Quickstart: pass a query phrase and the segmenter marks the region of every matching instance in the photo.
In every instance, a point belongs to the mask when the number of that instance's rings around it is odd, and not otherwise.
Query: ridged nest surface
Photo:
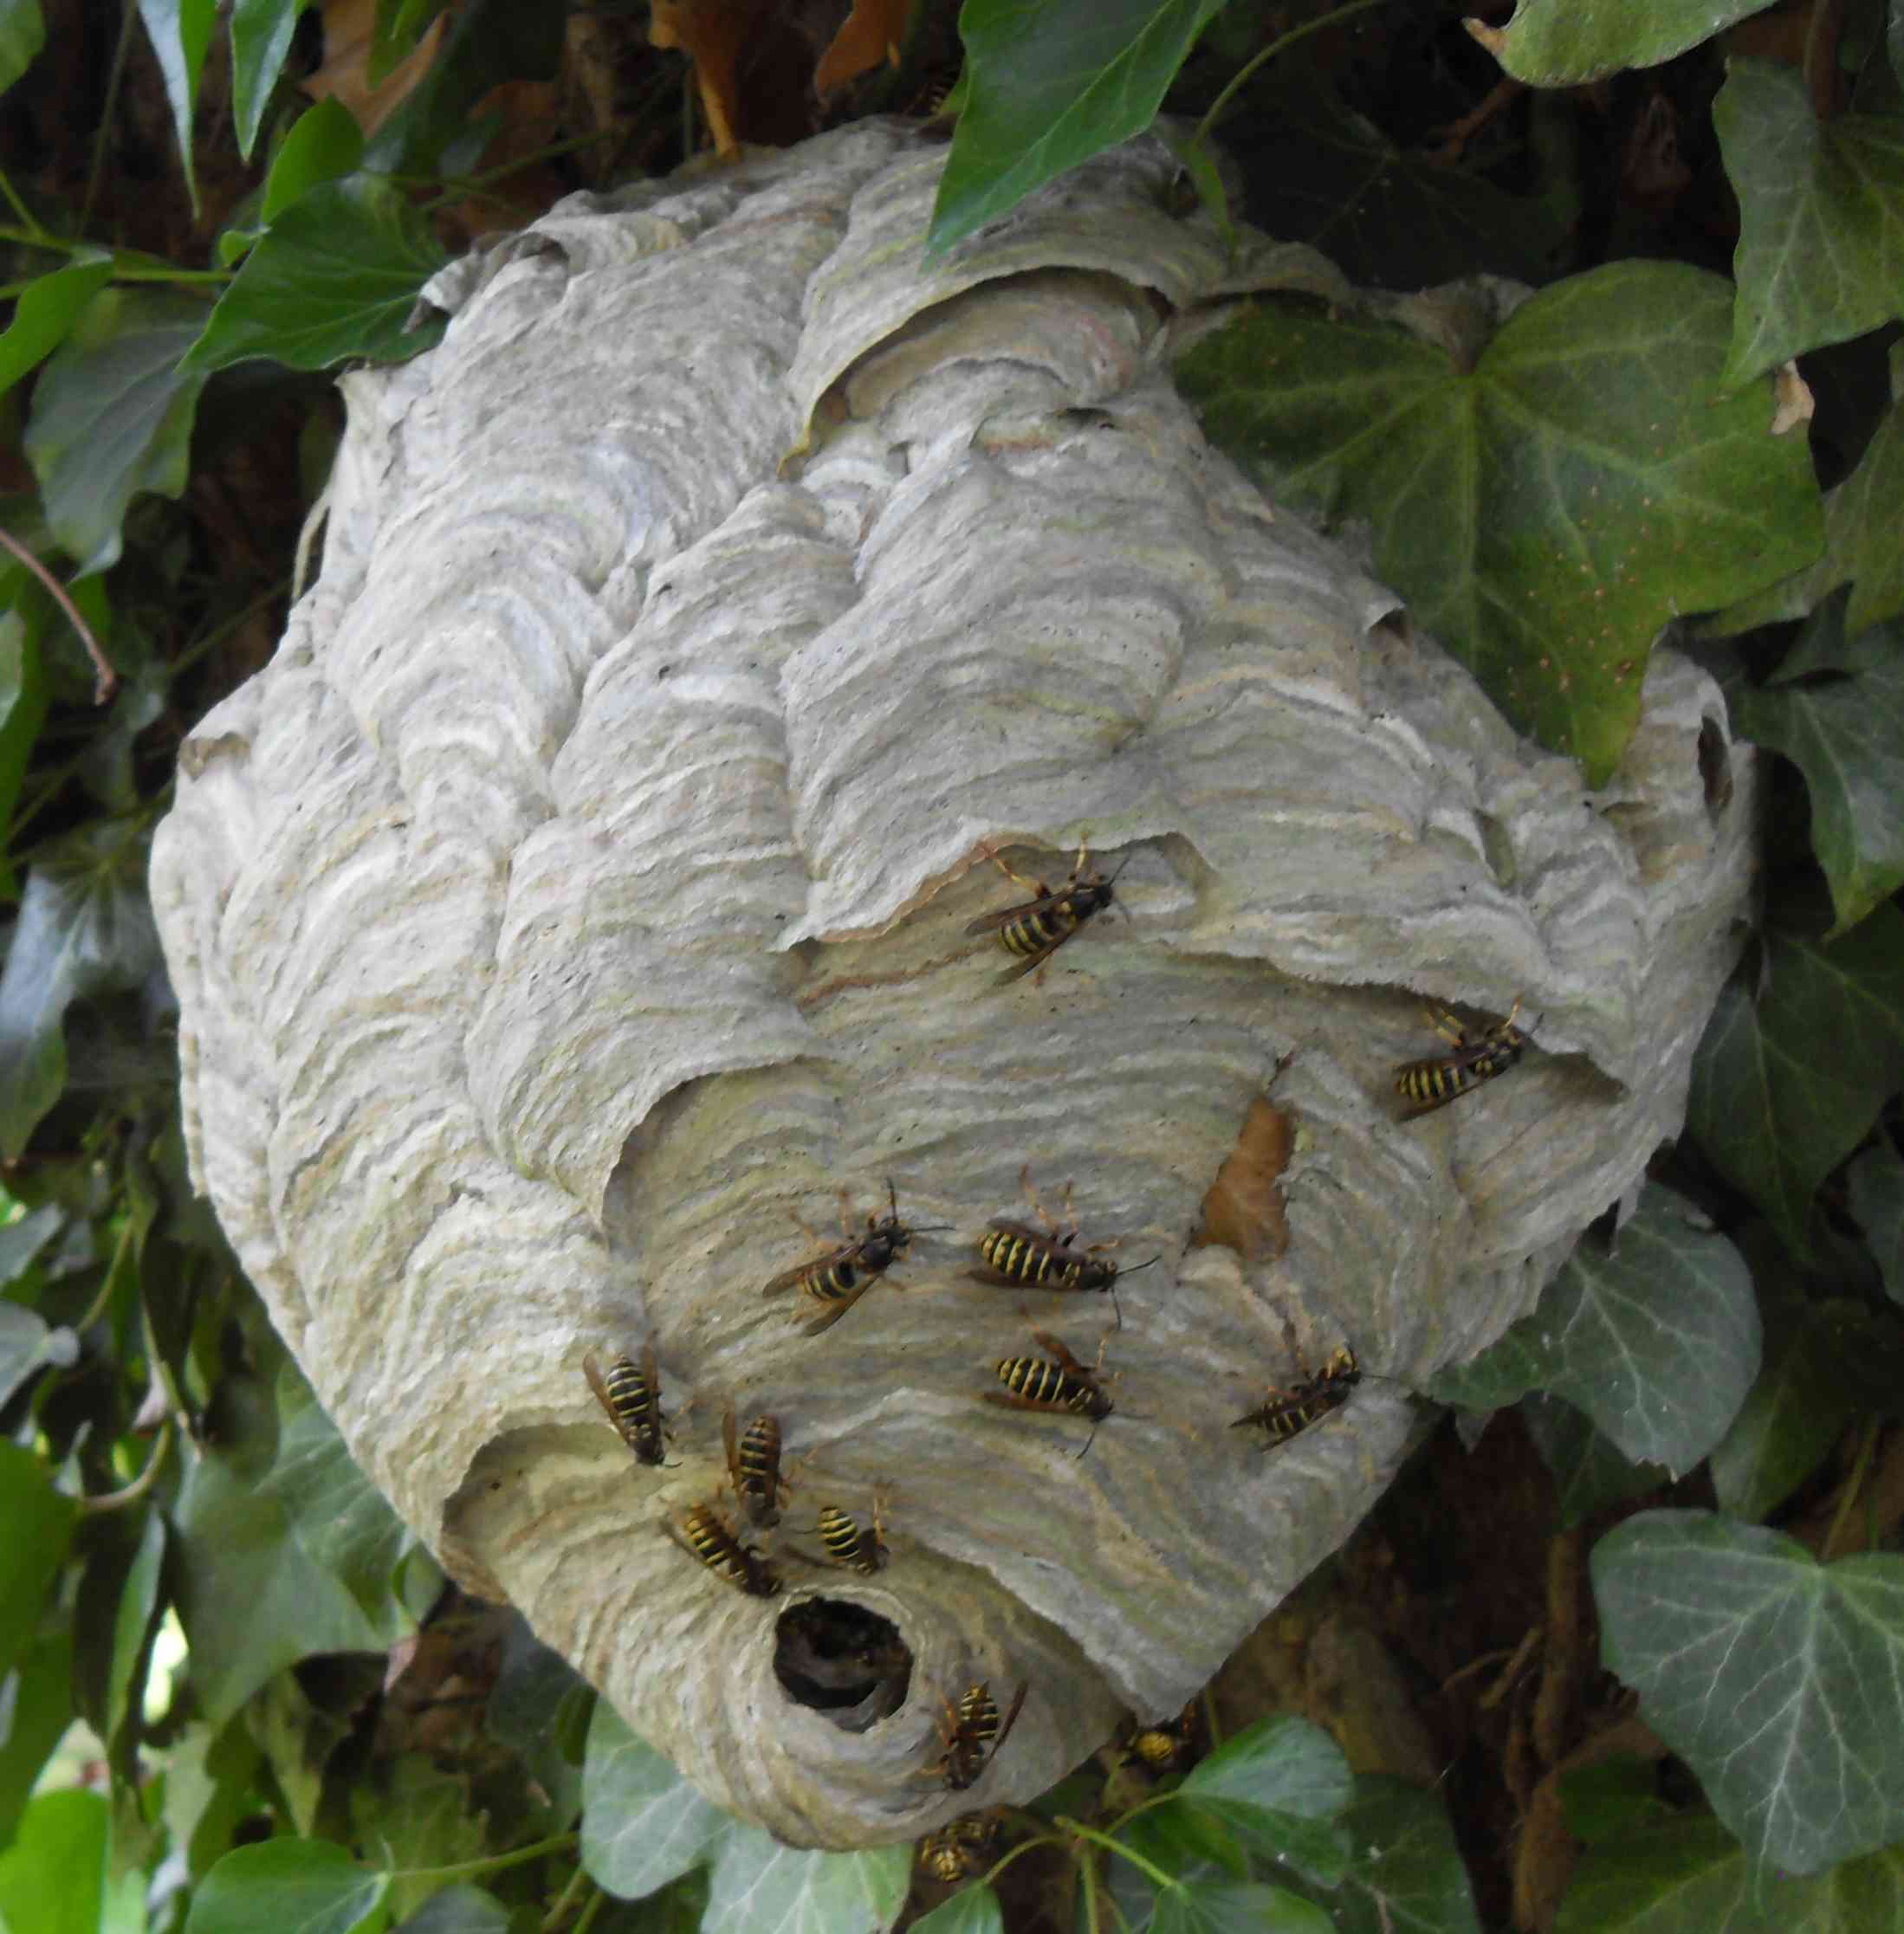
[[[447,336],[407,366],[351,375],[322,566],[270,665],[199,725],[154,855],[154,896],[180,1000],[186,1121],[196,1174],[353,1453],[459,1580],[523,1613],[711,1797],[794,1843],[846,1847],[911,1836],[973,1805],[1033,1796],[1135,1713],[1170,1715],[1372,1504],[1411,1435],[1410,1386],[1497,1338],[1681,1120],[1690,1058],[1747,909],[1751,768],[1710,680],[1670,652],[1655,654],[1640,733],[1609,788],[1516,737],[1460,667],[1389,618],[1396,601],[1213,453],[1166,375],[1170,334],[1249,286],[1329,288],[1325,263],[1257,240],[1232,259],[1150,139],[1102,157],[937,262],[919,247],[944,152],[903,129],[864,125],[717,175],[568,203],[438,278]],[[977,1284],[978,1240],[995,1219],[1046,1229],[1020,1188],[1025,1170],[1046,1215],[1124,1272],[1110,1297]],[[1444,1048],[1422,1009],[1454,1005],[1473,1039],[1521,1002],[1521,1063],[1445,1109],[1404,1120],[1394,1068]],[[1033,897],[992,862],[1061,889],[1083,842],[1115,894],[1032,974],[999,985],[1014,956],[975,923]],[[835,1324],[809,1336],[819,1303],[770,1281],[866,1236],[890,1188],[913,1243]],[[593,1398],[581,1364],[651,1352],[673,1434],[661,1466],[632,1458]],[[1052,1356],[1033,1324],[1097,1372],[1112,1414],[1089,1420],[994,1404],[1001,1360]],[[734,1517],[721,1426],[778,1417],[793,1492],[770,1533]],[[1279,1443],[1232,1423],[1348,1345],[1365,1374],[1348,1400]],[[779,1594],[745,1592],[677,1542],[696,1505],[724,1510]],[[994,1759],[955,1745],[946,1784],[948,1709],[978,1685],[1024,1711]],[[821,1506],[869,1524],[878,1498],[888,1562],[871,1573],[822,1563]]]

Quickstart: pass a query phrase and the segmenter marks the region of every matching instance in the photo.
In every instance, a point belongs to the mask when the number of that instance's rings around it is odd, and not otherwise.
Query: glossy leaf
[[[1161,1892],[1149,1934],[1335,1934],[1334,1922],[1322,1909],[1283,1888],[1259,1883],[1201,1879]]]
[[[224,292],[183,365],[201,375],[256,357],[268,357],[295,369],[318,370],[350,358],[399,361],[431,346],[441,333],[440,320],[406,333],[406,325],[422,286],[447,259],[401,192],[385,179],[361,173],[312,187],[283,211],[263,235]]]
[[[716,1853],[702,1934],[878,1934],[891,1924],[910,1890],[912,1855],[910,1845],[890,1846],[850,1854],[787,1847],[760,1828],[735,1823]]]
[[[23,444],[42,491],[48,522],[60,545],[77,560],[81,575],[104,570],[120,559],[123,514],[134,495],[146,490],[177,498],[187,478],[190,436],[203,378],[178,367],[209,314],[203,305],[183,297],[138,289],[107,288],[96,294],[77,319],[67,340],[46,364],[35,387]]]
[[[1505,29],[1480,31],[1471,20],[1468,28],[1514,78],[1540,88],[1570,86],[1609,76],[1626,68],[1654,67],[1717,36],[1733,23],[1762,10],[1765,0],[1606,0],[1583,6],[1579,0],[1519,0],[1512,20]]]
[[[36,59],[44,44],[45,29],[40,0],[0,0],[0,94],[11,87]]]
[[[0,1442],[0,1524],[5,1525],[5,1562],[0,1564],[0,1672],[10,1670],[31,1645],[48,1588],[64,1558],[78,1512],[74,1500],[54,1490],[48,1470],[34,1452],[13,1443]]]
[[[265,109],[290,48],[297,21],[309,0],[233,0],[230,16],[233,108],[240,153],[249,160]]]
[[[1804,438],[1768,437],[1765,393],[1718,394],[1732,294],[1721,279],[1675,264],[1628,260],[1558,282],[1520,304],[1485,342],[1460,353],[1384,320],[1335,320],[1309,305],[1264,303],[1190,347],[1175,369],[1210,437],[1265,484],[1332,520],[1367,520],[1376,566],[1519,728],[1583,760],[1591,784],[1610,774],[1636,721],[1648,650],[1668,618],[1732,600],[1804,566],[1822,547],[1823,518]],[[1451,332],[1480,331],[1480,302],[1442,291],[1431,310]]]
[[[99,1934],[105,1886],[110,1810],[103,1795],[69,1788],[40,1794],[26,1807],[15,1842],[0,1855],[0,1925],[10,1934]]]
[[[1894,401],[1870,439],[1855,469],[1826,500],[1827,551],[1841,577],[1851,580],[1851,597],[1844,616],[1845,628],[1855,636],[1875,624],[1904,615],[1904,547],[1896,542],[1896,532],[1904,526],[1904,404]]]
[[[1730,388],[1809,350],[1852,339],[1904,314],[1897,262],[1904,249],[1904,118],[1849,114],[1817,120],[1797,68],[1736,58],[1712,109],[1728,178],[1739,200],[1740,232],[1733,264],[1739,297],[1724,382]]]
[[[1885,1289],[1893,1300],[1904,1304],[1904,1160],[1889,1142],[1881,1142],[1859,1155],[1847,1172],[1851,1212],[1863,1229],[1882,1274]]]
[[[1806,630],[1832,633],[1830,671],[1818,679],[1745,688],[1738,695],[1733,717],[1738,732],[1789,757],[1804,773],[1810,802],[1812,847],[1829,882],[1836,915],[1836,933],[1849,928],[1904,883],[1904,622],[1875,626],[1854,638],[1844,636],[1845,598],[1836,596],[1814,612]]]
[[[5,392],[38,365],[63,341],[77,316],[111,277],[111,256],[104,250],[77,251],[64,265],[29,281],[16,299],[12,317],[0,340],[0,392]]]
[[[10,1672],[0,1672],[0,1848],[10,1843],[39,1774],[73,1721],[72,1686],[73,1641],[69,1629],[42,1635],[24,1651]]]
[[[280,1930],[282,1934],[351,1934],[381,1919],[380,1906],[389,1885],[389,1875],[360,1866],[343,1848],[329,1841],[285,1837],[235,1849],[214,1866],[196,1892],[185,1924],[185,1934],[260,1934],[262,1929]]]
[[[709,1857],[733,1825],[732,1820],[681,1778],[670,1762],[632,1733],[606,1701],[598,1702],[589,1730],[583,1778],[582,1864],[592,1878],[608,1892],[625,1898],[642,1898]]]
[[[1334,1885],[1346,1869],[1348,1848],[1341,1830],[1331,1822],[1353,1794],[1353,1776],[1338,1747],[1324,1732],[1302,1720],[1285,1717],[1260,1721],[1225,1743],[1189,1771],[1171,1802],[1209,1814],[1259,1853],[1273,1860],[1286,1859],[1324,1885]]]
[[[418,1910],[400,1923],[395,1934],[509,1934],[511,1918],[508,1910],[491,1894],[468,1884],[459,1884],[434,1893]]]
[[[196,104],[204,59],[217,17],[217,0],[139,0],[139,9],[164,78],[167,98],[172,108],[185,177],[195,215],[199,206],[195,173],[193,132]]]
[[[966,0],[959,18],[966,55],[966,97],[937,196],[927,243],[928,252],[944,250],[1065,171],[1150,126],[1169,85],[1223,0],[1100,0],[1098,5],[1024,6],[1016,0]]]
[[[999,1899],[989,1886],[974,1883],[963,1887],[953,1896],[910,1924],[910,1934],[1004,1934],[1004,1922]]]
[[[1661,1487],[1671,1480],[1663,1465],[1629,1461],[1572,1402],[1536,1391],[1522,1400],[1519,1408],[1522,1420],[1556,1484],[1562,1526],[1569,1528],[1582,1523],[1611,1504]]]
[[[1687,1124],[1719,1170],[1765,1212],[1794,1255],[1807,1254],[1812,1200],[1818,1183],[1862,1141],[1882,1101],[1904,1083],[1904,914],[1885,905],[1842,937],[1824,942],[1774,927],[1765,933],[1762,993],[1742,973],[1724,987],[1694,1061]]]
[[[0,1226],[0,1286],[16,1282],[68,1223],[67,1213],[55,1204],[46,1203],[21,1215],[17,1219]],[[0,1310],[10,1310],[16,1316],[32,1314],[16,1304],[3,1304]],[[5,1342],[0,1341],[0,1364],[4,1362]],[[40,1322],[37,1335],[44,1336],[47,1325]],[[3,1372],[0,1372],[0,1391],[4,1391]]]
[[[1672,1192],[1648,1183],[1635,1213],[1617,1232],[1609,1252],[1591,1236],[1582,1241],[1544,1291],[1538,1307],[1479,1358],[1435,1377],[1430,1389],[1440,1400],[1482,1408],[1510,1402],[1533,1387],[1546,1389],[1580,1408],[1623,1456],[1635,1463],[1654,1461],[1681,1475],[1706,1454],[1731,1421],[1758,1369],[1762,1337],[1751,1274],[1735,1247]]]
[[[12,609],[0,610],[0,818],[10,824],[28,764],[49,708],[40,639],[42,606],[48,601],[25,594],[20,585],[25,574],[16,567],[11,573],[0,573],[0,599],[13,594],[17,599]],[[11,861],[0,855],[0,895],[10,900],[18,897],[18,887]]]
[[[0,981],[0,1153],[10,1159],[21,1155],[36,1125],[58,1098],[65,1080],[66,1058],[62,1025],[68,1006],[76,999],[110,989],[139,987],[159,964],[159,947],[145,887],[146,840],[143,828],[130,821],[99,821],[85,825],[32,869]]]
[[[1357,1778],[1354,1798],[1339,1820],[1351,1848],[1350,1866],[1343,1884],[1327,1900],[1335,1934],[1481,1934],[1469,1879],[1441,1795],[1387,1776],[1366,1775]]]
[[[1643,1718],[1694,1770],[1718,1815],[1761,1865],[1805,1875],[1904,1837],[1904,1559],[1892,1555],[1850,1556],[1825,1567],[1793,1538],[1699,1511],[1660,1511],[1627,1520],[1597,1545],[1590,1559],[1606,1665],[1639,1692]]]
[[[261,216],[267,226],[276,220],[287,207],[318,184],[348,176],[359,165],[364,148],[364,137],[354,117],[335,98],[327,98],[308,107],[288,133],[273,160],[263,192]]]

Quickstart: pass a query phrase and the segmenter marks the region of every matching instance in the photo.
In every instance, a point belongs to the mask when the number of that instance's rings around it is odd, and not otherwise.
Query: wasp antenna
[[[1156,1264],[1162,1258],[1155,1256],[1141,1264],[1131,1265],[1118,1271],[1119,1275],[1132,1273]]]
[[[1085,1445],[1074,1461],[1081,1461],[1087,1454],[1095,1440],[1098,1427],[1098,1424],[1095,1422]]]
[[[1115,1328],[1121,1330],[1122,1326],[1121,1308],[1117,1295],[1114,1280],[1109,1288],[1116,1317]]]

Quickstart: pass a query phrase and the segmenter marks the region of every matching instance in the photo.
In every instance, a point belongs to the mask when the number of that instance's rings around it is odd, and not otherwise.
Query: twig
[[[20,543],[10,532],[0,527],[0,543],[42,583],[79,635],[96,669],[95,703],[102,706],[112,697],[118,682],[117,674],[105,656],[88,624],[64,587],[50,573],[38,558]]]

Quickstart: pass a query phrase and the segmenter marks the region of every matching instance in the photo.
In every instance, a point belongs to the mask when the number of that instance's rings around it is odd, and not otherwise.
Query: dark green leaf
[[[1114,1828],[1111,1838],[1119,1848],[1128,1848],[1130,1858],[1120,1853],[1107,1860],[1104,1879],[1111,1901],[1131,1926],[1146,1927],[1155,1909],[1158,1892],[1149,1870],[1157,1869],[1176,1881],[1249,1878],[1250,1860],[1241,1844],[1215,1813],[1182,1804],[1173,1794],[1165,1802],[1129,1816]]]
[[[78,1512],[74,1501],[54,1490],[49,1472],[35,1453],[15,1444],[0,1442],[0,1523],[4,1525],[5,1561],[0,1564],[0,1672],[10,1670],[32,1645],[47,1590],[64,1557]]]
[[[0,1226],[0,1284],[11,1284],[20,1277],[64,1226],[68,1219],[66,1211],[54,1203],[46,1203]],[[10,1391],[0,1370],[0,1403]],[[15,1304],[0,1305],[19,1316],[30,1314]],[[0,1362],[4,1362],[5,1343],[0,1343]],[[40,1323],[36,1335],[44,1336],[46,1326]]]
[[[1712,110],[1728,176],[1740,204],[1740,235],[1733,262],[1739,297],[1723,385],[1732,387],[1809,350],[1852,339],[1904,313],[1896,262],[1904,248],[1904,120],[1843,113],[1823,123],[1815,117],[1798,68],[1737,58]]]
[[[1904,613],[1904,547],[1896,543],[1896,533],[1904,524],[1904,405],[1894,402],[1878,424],[1854,473],[1828,495],[1825,509],[1827,553],[1835,572],[1833,583],[1849,578],[1853,589],[1843,622],[1853,635]]]
[[[1439,1400],[1478,1408],[1499,1407],[1538,1387],[1579,1407],[1622,1455],[1635,1463],[1654,1462],[1681,1475],[1705,1456],[1729,1425],[1758,1369],[1761,1336],[1750,1272],[1737,1250],[1680,1197],[1648,1183],[1635,1213],[1619,1229],[1609,1254],[1591,1237],[1583,1240],[1545,1289],[1536,1309],[1477,1359],[1437,1375],[1429,1389]]]
[[[367,1616],[383,1629],[393,1629],[401,1622],[392,1599],[392,1582],[398,1562],[410,1542],[409,1530],[353,1459],[334,1425],[292,1363],[287,1362],[279,1376],[276,1391],[279,1428],[277,1460],[258,1490],[282,1505],[296,1540],[312,1562],[346,1585]]]
[[[240,152],[249,160],[265,109],[288,52],[298,18],[310,0],[234,0],[230,19],[233,106]],[[346,114],[334,100],[321,103]]]
[[[217,1726],[280,1668],[314,1653],[381,1650],[392,1634],[369,1620],[345,1587],[305,1557],[280,1504],[253,1491],[243,1471],[222,1452],[194,1456],[175,1516],[181,1536],[178,1609],[191,1649],[193,1679],[205,1718]]]
[[[1352,1853],[1344,1884],[1327,1901],[1336,1934],[1480,1934],[1469,1879],[1441,1796],[1392,1777],[1370,1775],[1357,1777],[1354,1801],[1340,1820]]]
[[[1324,1885],[1335,1885],[1345,1871],[1349,1848],[1341,1830],[1331,1823],[1352,1796],[1353,1776],[1339,1749],[1326,1733],[1302,1720],[1284,1717],[1259,1722],[1231,1739],[1192,1769],[1170,1802],[1208,1812],[1254,1850],[1271,1859],[1286,1859]]]
[[[293,368],[315,370],[352,358],[399,361],[432,345],[440,333],[440,320],[406,334],[405,327],[421,287],[447,259],[399,191],[382,178],[360,173],[310,188],[271,224],[225,291],[182,366],[201,374],[256,357],[268,357]]]
[[[1764,1209],[1794,1255],[1807,1254],[1813,1196],[1819,1183],[1864,1137],[1881,1103],[1904,1082],[1904,915],[1888,906],[1878,908],[1852,932],[1826,943],[1773,927],[1765,933],[1763,991],[1755,1001],[1752,982],[1736,974],[1723,989],[1694,1061],[1687,1125],[1725,1176]]]
[[[72,1678],[73,1642],[70,1630],[47,1633],[30,1646],[10,1672],[0,1674],[0,1847],[10,1843],[40,1772],[70,1724],[73,1717]]]
[[[508,1934],[511,1918],[508,1909],[492,1895],[470,1885],[458,1884],[435,1893],[422,1907],[401,1923],[395,1934]]]
[[[1670,1816],[1671,1810],[1658,1795],[1658,1769],[1653,1763],[1630,1754],[1560,1773],[1557,1784],[1568,1833],[1587,1845],[1618,1835],[1624,1835]]]
[[[21,1155],[36,1125],[58,1098],[65,1078],[64,1017],[74,999],[111,989],[137,988],[159,964],[159,952],[146,889],[146,828],[132,821],[94,822],[70,837],[31,870],[0,981],[0,1154],[10,1159]]]
[[[1859,1155],[1847,1172],[1851,1212],[1863,1228],[1881,1270],[1886,1290],[1893,1300],[1904,1303],[1904,1161],[1888,1142],[1881,1142]]]
[[[42,599],[31,598],[0,613],[0,697],[7,702],[0,711],[0,824],[10,824],[31,753],[47,714],[48,698],[40,643]],[[0,895],[10,900],[17,897],[18,889],[11,862],[0,856]],[[16,570],[10,578],[0,577],[0,597],[3,597],[23,574]]]
[[[230,1849],[234,1832],[250,1806],[254,1782],[262,1760],[243,1716],[217,1730],[196,1724],[167,1750],[163,1820],[174,1849],[185,1853],[190,1878],[197,1881]]]
[[[1762,10],[1765,0],[1629,0],[1629,3],[1580,4],[1580,0],[1520,0],[1506,29],[1476,35],[1514,78],[1538,87],[1558,87],[1600,79],[1625,68],[1654,67],[1713,37],[1734,23]]]
[[[485,1851],[485,1821],[471,1809],[468,1782],[457,1773],[440,1769],[424,1754],[410,1752],[379,1769],[377,1780],[354,1783],[350,1797],[356,1844],[376,1848],[383,1863],[396,1869],[390,1905],[398,1916],[419,1907],[439,1885],[429,1878],[406,1879],[405,1871],[456,1866],[479,1859]]]
[[[94,296],[45,366],[34,390],[24,447],[42,488],[48,521],[60,545],[76,560],[81,574],[105,570],[120,557],[122,518],[133,495],[144,490],[177,498],[187,482],[190,436],[203,377],[180,372],[179,360],[197,337],[208,313],[202,305],[180,296],[110,288]]]
[[[193,129],[196,101],[205,55],[217,16],[217,0],[139,0],[139,8],[162,73],[175,124],[183,170],[195,214],[199,207],[194,166]]]
[[[1845,598],[1838,595],[1818,607],[1806,630],[1832,632],[1833,675],[1818,681],[1789,682],[1741,690],[1733,712],[1738,732],[1790,757],[1804,774],[1811,804],[1811,844],[1830,886],[1839,933],[1852,927],[1904,883],[1904,623],[1874,626],[1853,639],[1844,637]]]
[[[40,0],[0,0],[0,94],[11,87],[28,68],[43,47],[45,33]]]
[[[160,1584],[166,1540],[166,1522],[160,1510],[146,1510],[136,1551],[124,1580],[114,1614],[106,1691],[106,1737],[116,1757],[133,1743],[120,1741],[120,1731],[128,1718],[139,1718],[152,1640],[160,1607]]]
[[[889,1846],[854,1853],[835,1853],[787,1847],[760,1828],[733,1823],[716,1850],[703,1934],[876,1934],[890,1924],[910,1889],[912,1856],[910,1845]]]
[[[103,250],[79,250],[66,263],[29,283],[16,297],[13,316],[0,340],[0,393],[3,393],[41,363],[64,340],[76,316],[111,277],[111,255]]]
[[[1580,1524],[1613,1504],[1657,1489],[1671,1480],[1663,1465],[1629,1462],[1582,1412],[1563,1399],[1536,1392],[1523,1399],[1519,1407],[1522,1420],[1556,1483],[1562,1525],[1567,1528]]]
[[[966,0],[959,19],[966,55],[966,100],[937,196],[927,243],[929,253],[942,250],[1008,210],[1031,191],[1094,154],[1149,127],[1170,82],[1222,0],[1099,0],[1099,4],[1026,7],[1014,0]]]
[[[185,1924],[185,1934],[256,1934],[269,1928],[279,1934],[351,1934],[377,1917],[391,1877],[360,1866],[340,1847],[329,1841],[282,1838],[236,1849],[214,1866],[195,1894]]]
[[[1482,346],[1451,350],[1385,321],[1334,320],[1308,304],[1266,302],[1190,347],[1175,371],[1213,439],[1274,493],[1292,496],[1329,519],[1359,518],[1372,525],[1376,565],[1519,728],[1581,759],[1595,785],[1611,773],[1636,720],[1649,647],[1669,618],[1724,603],[1798,569],[1821,548],[1823,518],[1804,438],[1766,436],[1767,396],[1717,393],[1732,301],[1729,284],[1675,263],[1626,261],[1565,280],[1521,303]],[[1416,305],[1458,340],[1488,327],[1485,303],[1455,290]]]
[[[380,85],[395,66],[415,49],[425,28],[446,8],[450,0],[377,0],[375,23],[366,74],[372,86]]]
[[[1150,1934],[1334,1934],[1334,1923],[1320,1908],[1282,1888],[1264,1884],[1221,1880],[1188,1882],[1160,1893]]]
[[[318,184],[350,175],[360,163],[365,142],[354,116],[333,97],[311,106],[289,132],[274,159],[265,186],[261,216],[267,225],[275,221],[287,207]],[[271,0],[271,3],[304,3],[304,0]]]
[[[274,1811],[301,1837],[316,1837],[318,1815],[322,1803],[325,1774],[333,1756],[348,1735],[347,1721],[334,1711],[315,1705],[305,1693],[295,1672],[286,1670],[276,1674],[245,1704],[241,1721],[257,1749],[276,1790]]]
[[[81,1789],[40,1794],[27,1805],[15,1843],[0,1856],[0,1925],[10,1934],[99,1934],[105,1885],[110,1810],[104,1795]]]
[[[964,1887],[937,1907],[911,1924],[911,1934],[1004,1934],[1004,1924],[1001,1905],[990,1887],[974,1883]]]
[[[629,1899],[645,1896],[709,1857],[735,1823],[678,1776],[670,1762],[633,1734],[606,1700],[597,1703],[590,1729],[583,1777],[582,1864],[592,1878],[610,1892]]]
[[[1825,1566],[1784,1535],[1695,1511],[1659,1511],[1629,1519],[1597,1545],[1591,1562],[1606,1665],[1639,1691],[1644,1719],[1694,1769],[1718,1814],[1760,1865],[1806,1874],[1904,1837],[1904,1557],[1861,1555]]]

